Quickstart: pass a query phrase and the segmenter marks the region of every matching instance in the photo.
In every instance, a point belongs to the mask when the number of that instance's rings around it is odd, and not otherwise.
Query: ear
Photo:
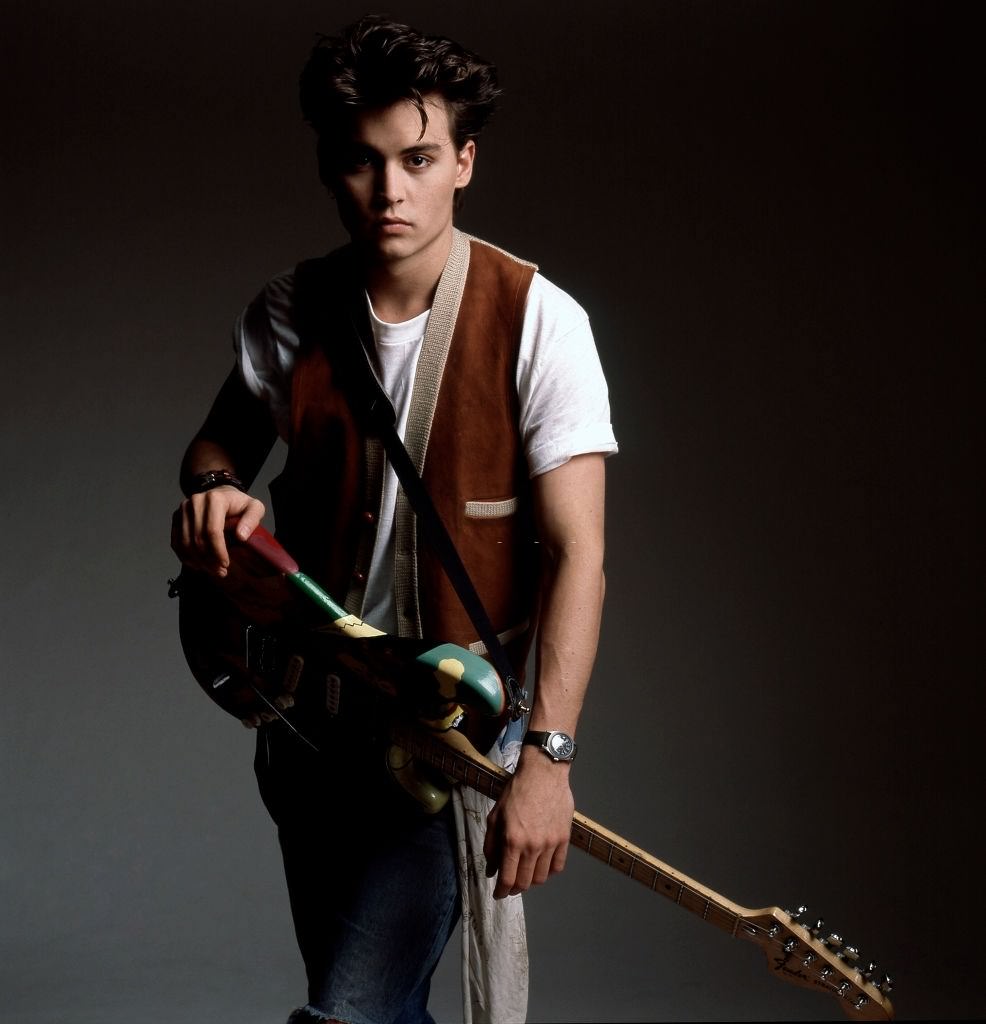
[[[476,149],[474,140],[468,139],[457,155],[457,173],[455,183],[457,189],[463,188],[470,183],[472,174]]]

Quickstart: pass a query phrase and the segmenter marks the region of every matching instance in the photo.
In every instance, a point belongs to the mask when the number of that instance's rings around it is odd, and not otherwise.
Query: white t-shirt
[[[611,425],[607,387],[585,311],[569,295],[536,273],[529,288],[519,348],[516,379],[520,410],[520,432],[531,478],[558,467],[576,455],[592,452],[615,453],[617,446]],[[290,417],[290,381],[300,341],[293,326],[293,270],[276,276],[238,318],[233,333],[237,364],[248,390],[267,403],[282,439],[288,436]],[[367,299],[376,350],[375,361],[380,381],[397,413],[397,430],[403,440],[410,404],[414,375],[426,328],[428,311],[400,324],[389,324],[377,319]],[[367,621],[388,632],[395,631],[396,621],[393,610],[393,523],[398,483],[389,464],[386,470],[375,546],[371,561],[362,613]]]

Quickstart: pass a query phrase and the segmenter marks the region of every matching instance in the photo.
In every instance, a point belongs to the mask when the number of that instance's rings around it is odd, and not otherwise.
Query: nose
[[[382,164],[378,172],[376,186],[378,202],[384,207],[389,207],[401,203],[404,199],[404,185],[402,169],[399,163],[388,162]]]

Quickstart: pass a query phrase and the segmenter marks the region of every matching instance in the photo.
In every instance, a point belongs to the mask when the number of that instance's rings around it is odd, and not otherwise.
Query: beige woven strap
[[[454,228],[450,253],[436,290],[417,364],[407,423],[403,442],[419,476],[423,473],[428,443],[442,379],[468,272],[470,251],[469,237]],[[399,635],[404,636],[421,636],[420,610],[417,605],[417,554],[413,512],[401,488],[398,493],[395,511],[395,594]]]
[[[501,645],[505,645],[526,631],[530,626],[530,619],[525,619],[524,621],[509,629],[497,634],[497,639]],[[480,639],[469,644],[468,651],[484,657],[488,652],[486,644]]]
[[[464,510],[466,518],[485,519],[492,519],[505,518],[515,514],[519,506],[519,502],[517,496],[504,500],[488,501],[470,500],[465,503]]]

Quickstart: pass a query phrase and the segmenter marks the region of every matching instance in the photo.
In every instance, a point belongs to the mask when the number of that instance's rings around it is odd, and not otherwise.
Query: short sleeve
[[[609,455],[618,450],[611,422],[608,390],[587,314],[569,295],[539,274],[535,274],[528,294],[517,367],[517,388],[520,401],[520,426],[530,476],[534,477],[562,465],[576,455],[597,452]]]
[[[267,404],[281,437],[286,439],[290,423],[290,382],[299,346],[299,340],[293,317],[294,271],[286,271],[272,279],[238,317],[234,326],[233,341],[236,364],[242,379],[248,390]]]

